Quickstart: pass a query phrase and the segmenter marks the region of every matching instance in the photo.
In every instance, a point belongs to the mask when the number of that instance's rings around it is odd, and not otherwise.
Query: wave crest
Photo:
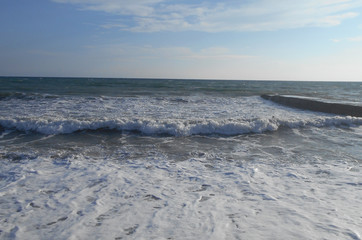
[[[208,119],[182,120],[175,119],[171,120],[133,119],[115,119],[111,120],[103,119],[95,121],[85,120],[57,120],[45,119],[41,120],[31,119],[0,119],[0,125],[2,128],[28,132],[35,132],[48,135],[59,134],[67,134],[79,131],[88,130],[97,130],[104,129],[115,130],[123,132],[136,132],[146,135],[164,135],[179,136],[202,135],[238,135],[252,133],[261,133],[269,131],[275,131],[282,127],[296,128],[310,126],[318,127],[341,126],[345,126],[350,127],[362,125],[362,118],[350,117],[344,117],[336,116],[334,117],[321,117],[305,120],[298,119],[290,120],[285,120],[274,118],[236,119],[222,119],[218,120]]]

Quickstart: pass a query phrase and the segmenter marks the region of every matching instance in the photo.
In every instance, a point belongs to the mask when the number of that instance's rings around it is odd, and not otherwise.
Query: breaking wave
[[[183,120],[173,119],[164,120],[144,119],[113,119],[111,120],[103,119],[95,121],[85,120],[56,120],[46,119],[42,120],[32,119],[0,119],[0,128],[9,129],[26,132],[33,132],[50,135],[63,134],[67,134],[79,131],[92,130],[101,130],[105,129],[126,132],[134,132],[145,135],[161,135],[180,136],[203,135],[224,135],[228,136],[255,133],[261,133],[271,131],[276,131],[280,128],[285,127],[291,128],[310,127],[352,127],[362,125],[362,118],[335,116],[333,117],[317,117],[309,119],[298,119],[284,120],[273,117],[269,118],[241,119],[218,119],[214,120],[208,119]]]

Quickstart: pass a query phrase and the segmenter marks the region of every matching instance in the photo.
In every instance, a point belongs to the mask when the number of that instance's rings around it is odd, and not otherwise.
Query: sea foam
[[[259,95],[263,93],[310,96],[325,99],[331,98],[338,102],[347,100],[362,102],[360,83],[339,83],[192,81],[92,79],[0,79],[0,87],[5,94],[0,95],[0,239],[234,239],[360,239],[362,194],[362,119],[290,108],[262,99]]]
[[[124,132],[135,132],[146,135],[164,135],[179,136],[202,135],[210,135],[214,134],[221,135],[236,135],[252,133],[261,133],[269,131],[275,131],[282,127],[296,128],[305,127],[329,127],[333,126],[340,127],[350,127],[362,125],[362,118],[337,116],[329,117],[317,117],[309,119],[278,119],[274,117],[268,118],[242,119],[197,119],[187,120],[169,119],[165,120],[145,119],[114,119],[110,120],[104,119],[94,121],[82,120],[57,120],[45,119],[41,120],[33,119],[0,119],[0,125],[4,128],[27,132],[35,132],[43,134],[69,134],[77,131],[90,130],[99,130],[106,129]]]

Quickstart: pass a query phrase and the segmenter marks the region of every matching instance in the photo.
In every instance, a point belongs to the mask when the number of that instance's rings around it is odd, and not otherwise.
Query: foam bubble
[[[113,120],[102,119],[93,121],[85,120],[59,120],[45,119],[41,120],[31,119],[0,119],[0,125],[4,128],[27,132],[35,132],[43,134],[66,134],[84,130],[92,130],[109,129],[124,132],[136,132],[147,135],[164,135],[179,136],[202,135],[210,135],[214,134],[221,135],[236,135],[252,133],[261,133],[269,131],[275,131],[282,127],[296,128],[305,127],[329,127],[333,126],[340,127],[350,127],[362,125],[362,118],[346,117],[334,116],[336,117],[319,117],[308,119],[278,119],[274,117],[270,118],[240,119],[199,119],[189,120],[169,119],[165,120],[145,119],[111,119]]]

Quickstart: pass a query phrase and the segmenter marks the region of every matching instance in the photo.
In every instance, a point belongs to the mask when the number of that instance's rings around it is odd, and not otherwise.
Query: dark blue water
[[[238,96],[249,96],[265,94],[276,94],[306,96],[354,102],[362,102],[362,82],[315,82],[287,81],[250,81],[186,80],[164,79],[124,79],[80,78],[48,78],[0,77],[0,96],[4,97],[15,93],[34,94],[66,95],[83,96],[136,96],[143,95],[154,96],[167,95],[184,96],[200,94],[231,97]]]

